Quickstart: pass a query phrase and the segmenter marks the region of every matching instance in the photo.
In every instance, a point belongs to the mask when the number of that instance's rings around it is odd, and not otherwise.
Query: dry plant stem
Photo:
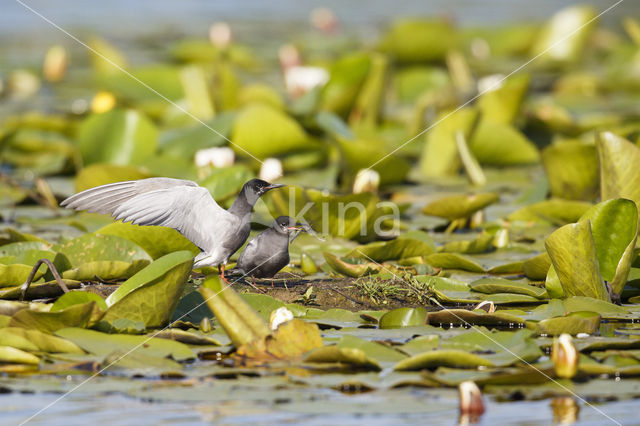
[[[58,272],[56,268],[50,260],[46,259],[39,259],[35,264],[30,273],[25,283],[21,287],[21,292],[20,301],[23,301],[37,271],[42,264],[46,264],[49,269],[52,273],[55,280],[63,291],[65,293],[69,292],[68,288],[63,281]]]

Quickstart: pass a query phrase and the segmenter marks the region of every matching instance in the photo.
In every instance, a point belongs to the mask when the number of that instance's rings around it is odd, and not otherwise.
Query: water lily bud
[[[294,318],[293,314],[290,310],[285,307],[280,307],[271,313],[270,318],[270,326],[272,330],[275,330],[282,324],[293,319]]]
[[[333,11],[325,7],[320,7],[313,9],[310,15],[310,21],[313,27],[323,32],[328,34],[334,32],[338,27],[339,22]]]
[[[232,34],[231,29],[228,23],[224,22],[216,22],[210,27],[209,32],[209,38],[211,43],[218,48],[223,49],[227,47],[231,42],[232,38]]]
[[[68,54],[65,48],[59,45],[49,48],[45,56],[43,67],[43,75],[46,80],[50,82],[57,82],[63,79],[66,72],[68,61]]]
[[[283,168],[282,164],[280,160],[275,158],[268,158],[264,160],[259,173],[259,178],[268,182],[276,180],[283,176]]]
[[[212,147],[214,148],[209,148],[198,150],[195,155],[195,163],[197,167],[213,166],[215,168],[222,168],[231,166],[234,164],[235,154],[231,148],[227,147]]]
[[[498,89],[502,87],[504,80],[505,76],[501,74],[495,74],[480,78],[477,82],[477,89],[479,93],[483,93],[493,91]]]
[[[509,245],[509,230],[506,228],[500,228],[496,233],[494,237],[493,243],[492,243],[495,248],[503,248]]]
[[[557,376],[561,378],[572,378],[577,373],[578,365],[578,352],[572,341],[571,335],[567,334],[561,334],[559,338],[554,338],[551,357],[554,364],[554,368]]]
[[[565,425],[569,425],[577,422],[580,408],[573,397],[556,397],[551,400],[550,405],[552,409],[554,424]]]
[[[370,169],[360,169],[356,175],[353,186],[353,193],[374,192],[378,190],[380,182],[380,176],[378,172],[374,170]]]
[[[324,68],[307,66],[292,66],[284,70],[284,76],[287,93],[292,97],[297,97],[308,92],[316,87],[324,85],[329,80],[329,74]]]
[[[8,88],[14,98],[25,99],[35,94],[40,89],[41,83],[39,78],[31,72],[26,70],[15,70],[9,75],[7,83]]]
[[[105,91],[99,91],[94,97],[91,102],[91,110],[95,113],[102,113],[111,110],[115,106],[116,102],[116,98],[112,93]]]
[[[495,306],[493,302],[489,301],[483,301],[476,305],[473,310],[476,310],[480,309],[485,311],[490,314],[495,312]]]
[[[469,225],[471,229],[475,229],[481,225],[485,222],[485,215],[484,210],[479,210],[472,214],[469,221]]]
[[[301,256],[301,268],[303,272],[307,275],[312,275],[318,272],[318,268],[314,261],[313,260],[308,254],[303,252]]]
[[[201,332],[206,333],[210,333],[212,330],[212,326],[209,318],[208,317],[204,317],[201,321],[199,327]]]
[[[481,391],[473,381],[465,381],[459,384],[459,409],[461,414],[475,415],[479,415],[483,414],[485,410]]]

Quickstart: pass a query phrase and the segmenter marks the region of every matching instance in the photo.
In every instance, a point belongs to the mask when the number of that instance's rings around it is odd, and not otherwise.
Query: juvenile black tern
[[[250,218],[253,207],[260,196],[272,189],[284,186],[280,184],[272,184],[259,179],[253,179],[245,183],[240,193],[230,208],[226,210],[219,206],[206,188],[202,187],[191,181],[166,178],[149,178],[141,180],[119,182],[100,186],[83,191],[64,200],[60,205],[67,208],[111,215],[114,219],[139,225],[163,226],[175,229],[197,246],[202,251],[195,257],[194,268],[206,266],[218,266],[222,280],[227,282],[224,273],[225,266],[231,256],[244,244],[250,233]]]
[[[255,278],[271,278],[289,263],[290,259],[289,252],[289,244],[292,240],[291,235],[295,238],[300,231],[307,230],[307,226],[296,222],[294,219],[288,216],[280,216],[272,223],[271,227],[267,229],[251,240],[239,256],[235,271],[240,272],[244,275],[249,275]]]

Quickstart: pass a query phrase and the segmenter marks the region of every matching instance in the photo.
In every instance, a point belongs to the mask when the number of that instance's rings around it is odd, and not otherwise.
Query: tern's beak
[[[305,226],[305,225],[298,223],[297,222],[295,226],[290,226],[286,229],[290,230],[301,231],[305,231],[307,230]]]
[[[287,185],[281,184],[271,184],[263,188],[264,193],[265,192],[270,190],[273,189],[283,187]]]

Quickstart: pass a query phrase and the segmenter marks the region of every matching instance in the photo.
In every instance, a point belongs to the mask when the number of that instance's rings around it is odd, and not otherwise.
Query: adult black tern
[[[308,229],[305,225],[298,223],[292,218],[288,216],[280,216],[272,223],[271,227],[261,233],[250,241],[240,255],[234,271],[240,272],[244,275],[249,275],[255,278],[271,278],[289,263],[289,249],[290,237],[293,233],[293,239],[301,231]]]
[[[163,226],[175,229],[197,246],[202,251],[195,257],[194,268],[206,266],[218,266],[221,278],[227,283],[224,272],[227,261],[246,241],[250,233],[250,217],[253,206],[261,195],[272,189],[284,186],[280,184],[272,184],[259,179],[253,179],[245,183],[240,193],[230,208],[226,210],[219,206],[206,188],[202,187],[191,181],[167,178],[150,178],[140,180],[119,182],[100,186],[83,191],[64,200],[61,205],[67,208],[111,215],[114,219],[139,225]]]

